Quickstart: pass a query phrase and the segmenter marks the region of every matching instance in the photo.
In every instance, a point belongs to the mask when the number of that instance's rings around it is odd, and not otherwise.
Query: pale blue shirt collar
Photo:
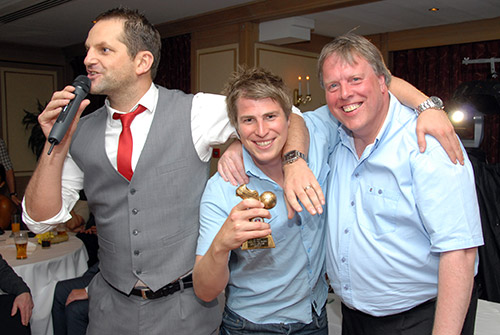
[[[257,166],[253,160],[250,154],[243,145],[242,147],[243,151],[243,160],[247,176],[248,175],[253,176],[263,180],[266,180],[277,185],[275,181],[270,178],[259,168]]]

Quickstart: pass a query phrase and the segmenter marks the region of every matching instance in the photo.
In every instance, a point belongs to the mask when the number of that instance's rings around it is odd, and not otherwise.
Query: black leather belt
[[[132,289],[131,294],[142,297],[144,299],[156,299],[162,297],[167,296],[185,288],[189,288],[193,287],[192,276],[190,273],[189,275],[165,286],[156,291],[153,291],[147,288],[145,289],[140,289],[136,288]]]

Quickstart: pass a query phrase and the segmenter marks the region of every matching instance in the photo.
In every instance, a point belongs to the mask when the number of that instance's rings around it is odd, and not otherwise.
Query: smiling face
[[[281,106],[270,98],[266,98],[257,100],[240,97],[236,103],[237,111],[237,128],[242,143],[251,155],[256,165],[265,172],[266,167],[275,166],[277,165],[281,167],[281,151],[287,139],[289,122]]]
[[[136,81],[135,70],[136,72],[136,65],[134,59],[130,57],[126,46],[121,39],[123,32],[124,20],[118,19],[108,19],[98,21],[89,32],[86,42],[87,54],[84,63],[87,69],[89,79],[91,80],[91,94],[104,94],[109,96],[126,90],[126,86]]]
[[[354,55],[353,62],[349,62],[334,53],[327,57],[324,62],[322,68],[326,99],[330,112],[346,127],[352,131],[354,138],[362,141],[366,145],[372,143],[376,137],[383,124],[388,111],[389,101],[388,91],[383,75],[376,76],[372,66],[362,57]]]

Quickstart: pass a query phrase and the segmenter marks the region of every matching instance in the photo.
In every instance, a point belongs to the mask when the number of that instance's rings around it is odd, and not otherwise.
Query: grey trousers
[[[100,272],[94,278],[89,287],[89,325],[86,334],[95,335],[109,334],[132,335],[146,334],[203,335],[216,334],[221,321],[221,310],[216,299],[209,303],[205,303],[196,297],[192,288],[185,289],[168,296],[152,300],[145,300],[137,296],[127,296],[115,290],[103,279]]]

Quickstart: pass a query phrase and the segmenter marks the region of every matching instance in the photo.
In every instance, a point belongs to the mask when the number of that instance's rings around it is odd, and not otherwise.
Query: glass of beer
[[[65,223],[60,223],[62,224],[58,224],[56,228],[57,235],[67,235],[67,232]]]
[[[10,237],[13,237],[15,233],[20,231],[20,225],[21,219],[19,214],[14,214],[12,215],[11,216],[11,228],[12,232]]]
[[[14,234],[14,240],[16,247],[17,255],[16,259],[26,259],[27,257],[27,250],[28,236],[28,232],[23,231],[19,231],[15,233]]]

